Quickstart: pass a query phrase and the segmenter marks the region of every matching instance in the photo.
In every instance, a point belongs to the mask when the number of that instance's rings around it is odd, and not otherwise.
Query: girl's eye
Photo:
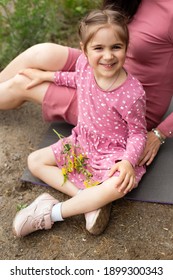
[[[95,47],[94,50],[102,50],[102,47]]]
[[[121,46],[119,45],[115,45],[114,44],[113,49],[121,49]]]

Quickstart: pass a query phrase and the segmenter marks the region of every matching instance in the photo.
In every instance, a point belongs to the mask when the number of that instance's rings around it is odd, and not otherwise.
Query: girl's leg
[[[16,216],[13,222],[13,231],[15,235],[19,237],[24,236],[33,232],[40,229],[50,229],[54,222],[52,219],[52,209],[56,208],[58,220],[61,221],[65,218],[95,210],[107,204],[124,196],[124,193],[120,193],[116,190],[115,186],[118,179],[116,177],[112,177],[100,185],[84,190],[77,195],[66,201],[62,203],[56,201],[53,197],[48,194],[43,194],[36,199],[33,203],[26,208],[20,211]]]
[[[118,192],[115,186],[118,179],[118,177],[112,177],[107,180],[101,184],[84,190],[77,196],[73,197],[66,201],[62,203],[62,217],[65,218],[84,213],[98,209],[111,202],[118,199],[122,198],[124,195],[124,193]]]
[[[80,193],[78,188],[68,180],[63,184],[64,180],[61,170],[57,168],[54,155],[51,147],[47,147],[34,152],[28,157],[28,166],[33,175],[45,182],[52,187],[72,197]],[[111,203],[102,208],[97,210],[88,212],[88,211],[85,212],[86,228],[90,233],[95,234],[99,234],[104,231],[108,223],[111,209]]]
[[[52,149],[49,145],[49,147],[43,148],[34,152],[29,155],[28,160],[28,167],[32,174],[36,177],[48,184],[50,186],[60,191],[61,192],[66,194],[72,197],[76,195],[78,193],[79,189],[73,184],[68,180],[63,184],[64,180],[64,178],[61,170],[57,167],[54,154],[53,153]]]
[[[13,222],[13,231],[16,236],[21,237],[40,229],[50,229],[54,223],[52,219],[53,215],[53,207],[55,206],[59,210],[57,214],[59,218],[59,220],[63,220],[61,213],[61,203],[50,195],[46,193],[44,193],[37,198],[31,205],[24,209],[19,212],[16,216]],[[63,176],[61,170],[57,167],[54,155],[51,147],[47,147],[34,152],[29,155],[28,160],[28,166],[33,175],[37,177],[56,189],[70,196],[73,196],[77,194],[79,190],[75,185],[68,181],[63,185]]]
[[[101,184],[94,187],[82,190],[76,197],[79,189],[72,183],[68,179],[64,184],[64,178],[61,169],[57,167],[55,157],[53,152],[51,146],[44,148],[40,149],[30,154],[28,158],[28,167],[32,174],[46,183],[52,187],[74,198],[70,199],[63,203],[62,214],[64,218],[75,215],[89,212],[97,209],[123,196],[122,193],[118,192],[115,188],[117,177],[112,177],[107,180]]]

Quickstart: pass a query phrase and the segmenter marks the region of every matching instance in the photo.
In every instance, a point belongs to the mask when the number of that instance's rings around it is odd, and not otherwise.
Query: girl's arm
[[[77,76],[78,78],[77,72],[58,72],[60,71],[54,73],[54,75],[53,80],[55,84],[68,87],[77,88],[76,84]]]
[[[18,73],[21,75],[23,75],[30,79],[30,81],[26,88],[27,89],[31,89],[31,88],[36,86],[44,82],[53,82],[54,80],[54,72],[50,71],[46,71],[40,70],[38,69],[29,68],[22,70]]]
[[[30,89],[44,82],[53,82],[58,85],[66,86],[76,88],[76,72],[63,72],[59,71],[55,72],[51,71],[45,71],[37,69],[28,68],[20,71],[19,74],[24,75],[31,80],[27,86],[26,89]]]
[[[126,118],[125,118],[128,124],[128,128],[129,130],[127,142],[126,149],[122,159],[127,160],[135,167],[139,162],[139,160],[144,150],[146,144],[147,136],[146,122],[145,113],[146,112],[145,97],[144,95],[140,95],[142,96],[136,100],[131,107],[128,114],[127,114]]]
[[[119,173],[119,178],[118,183],[115,187],[117,188],[119,192],[123,192],[125,194],[130,191],[136,186],[136,182],[135,167],[138,163],[140,157],[144,149],[146,141],[147,129],[146,131],[145,108],[145,95],[141,95],[141,97],[129,108],[125,118],[128,124],[129,135],[127,141],[126,149],[123,156],[121,160],[116,163],[112,167],[109,174],[110,177],[117,172]]]

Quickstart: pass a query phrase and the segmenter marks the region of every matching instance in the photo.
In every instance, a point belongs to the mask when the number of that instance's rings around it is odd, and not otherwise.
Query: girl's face
[[[89,64],[93,69],[95,78],[98,79],[106,78],[110,79],[114,77],[122,68],[125,60],[126,52],[126,47],[125,43],[121,40],[116,29],[111,27],[106,27],[108,28],[102,28],[98,30],[96,34],[95,34],[87,45],[86,51],[85,54],[87,56]],[[116,27],[119,28],[121,27]]]

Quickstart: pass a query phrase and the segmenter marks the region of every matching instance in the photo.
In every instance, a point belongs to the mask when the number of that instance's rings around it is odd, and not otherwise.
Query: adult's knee
[[[68,47],[59,45],[54,43],[48,42],[44,43],[42,43],[32,46],[27,52],[28,58],[31,57],[33,58],[34,56],[34,61],[32,58],[32,66],[30,67],[42,69],[50,71],[54,71],[61,70],[64,66],[66,63],[68,56]]]
[[[10,90],[13,92],[18,93],[22,93],[26,90],[26,86],[29,81],[29,79],[25,77],[26,76],[20,74],[16,74],[11,80],[10,86]]]

